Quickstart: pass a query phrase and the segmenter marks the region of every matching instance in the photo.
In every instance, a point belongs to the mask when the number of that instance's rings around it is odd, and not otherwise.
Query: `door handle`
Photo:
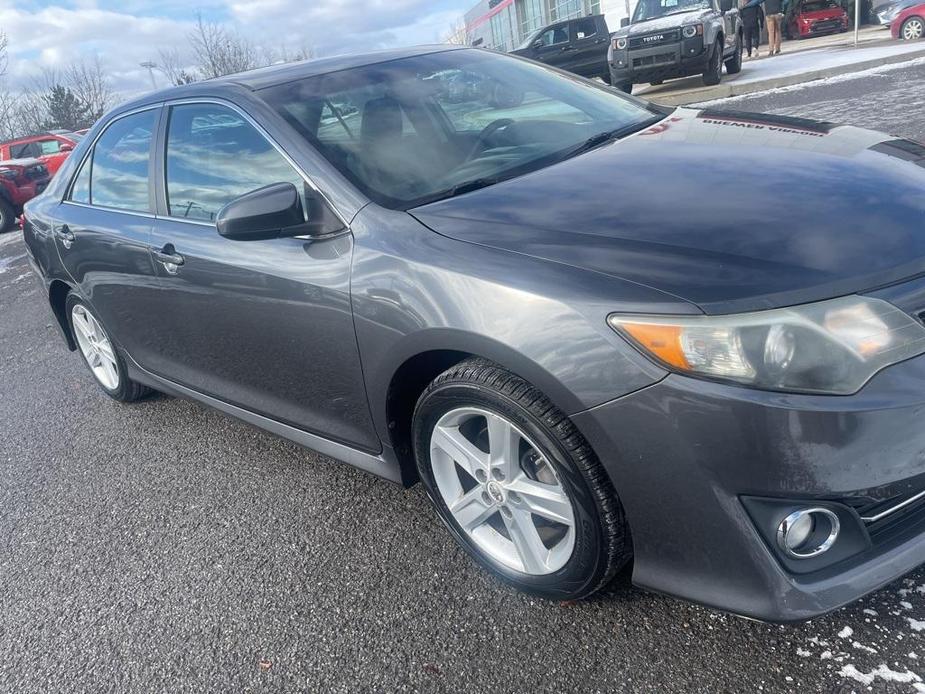
[[[77,237],[73,234],[66,223],[57,228],[55,232],[57,236],[61,241],[62,245],[67,249],[71,248]]]
[[[153,252],[156,260],[164,265],[166,271],[171,274],[176,274],[178,270],[179,266],[183,265],[185,261],[184,257],[176,252],[174,246],[169,243],[160,249],[154,249]]]

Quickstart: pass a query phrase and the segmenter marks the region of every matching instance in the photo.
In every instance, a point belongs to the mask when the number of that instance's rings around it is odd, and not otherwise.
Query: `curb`
[[[676,93],[646,95],[641,93],[639,96],[659,104],[678,106],[749,94],[776,88],[790,86],[892,64],[910,61],[925,56],[925,47],[921,50],[912,51],[892,56],[866,60],[854,63],[746,83],[728,82],[714,87]]]

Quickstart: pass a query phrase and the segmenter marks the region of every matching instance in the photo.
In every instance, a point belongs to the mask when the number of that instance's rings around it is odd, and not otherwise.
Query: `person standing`
[[[781,26],[783,18],[783,5],[782,0],[765,0],[765,6],[764,10],[766,25],[768,30],[769,56],[779,54],[781,50]]]
[[[758,1],[748,2],[740,9],[740,15],[743,25],[745,48],[748,58],[752,58],[752,49],[755,48],[755,58],[760,57],[760,32],[764,22],[764,13]]]

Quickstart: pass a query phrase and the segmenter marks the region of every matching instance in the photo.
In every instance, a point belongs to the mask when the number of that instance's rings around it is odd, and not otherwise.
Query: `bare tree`
[[[165,75],[171,84],[177,86],[193,83],[198,80],[191,70],[189,70],[183,65],[183,61],[178,50],[175,48],[171,49],[161,49],[159,52],[158,67]]]
[[[197,17],[197,27],[188,37],[194,52],[199,72],[207,79],[244,71],[258,66],[258,53],[250,42],[233,30],[220,24],[204,21],[200,13]]]
[[[452,45],[469,45],[468,34],[466,23],[464,17],[460,17],[451,24],[447,33],[444,37],[443,42]]]
[[[0,79],[5,75],[8,65],[8,38],[4,32],[0,29]]]
[[[113,98],[113,92],[98,57],[89,61],[81,60],[70,65],[65,70],[62,81],[64,85],[70,89],[81,103],[85,106],[88,116],[94,121],[100,118],[112,104]]]

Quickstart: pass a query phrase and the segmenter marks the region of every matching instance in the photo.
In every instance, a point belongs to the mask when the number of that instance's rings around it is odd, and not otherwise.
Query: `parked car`
[[[603,15],[593,15],[553,23],[543,27],[533,33],[512,53],[529,58],[590,78],[598,77],[610,84],[610,72],[607,61],[610,31]]]
[[[784,30],[787,38],[798,39],[833,33],[844,32],[848,30],[849,17],[844,8],[834,0],[799,0],[788,15]]]
[[[925,146],[867,130],[787,117],[657,106],[519,58],[471,48],[431,47],[331,58],[278,66],[149,94],[116,109],[93,127],[43,195],[27,204],[24,238],[62,334],[108,397],[130,403],[153,389],[193,399],[394,482],[423,485],[450,534],[480,564],[523,591],[557,600],[587,597],[632,561],[634,582],[642,586],[759,619],[800,620],[834,609],[913,569],[925,560],[925,327],[919,319],[925,309],[925,166]],[[325,119],[331,104],[356,106],[360,123]],[[780,190],[800,215],[780,219]],[[758,172],[728,196],[728,184],[743,172]],[[475,86],[459,101],[458,84]]]
[[[874,7],[872,13],[878,23],[882,25],[890,26],[899,13],[909,8],[922,4],[920,0],[890,0]]]
[[[640,0],[636,6],[631,22],[613,34],[608,56],[612,84],[628,92],[637,83],[661,84],[662,80],[701,74],[705,85],[720,84],[724,63],[728,74],[737,74],[742,67],[743,33],[741,19],[734,0]]]
[[[50,177],[46,166],[41,161],[34,159],[16,159],[7,161],[0,161],[0,233],[8,231],[14,227],[16,220],[22,212],[25,203],[45,190]]]
[[[915,40],[922,39],[925,34],[925,2],[909,7],[898,13],[891,24],[891,33],[894,38],[900,38],[906,40]]]
[[[39,159],[45,164],[50,174],[54,174],[75,147],[79,138],[75,138],[70,134],[49,133],[45,134],[26,137],[0,143],[0,158],[5,160],[31,158]]]

